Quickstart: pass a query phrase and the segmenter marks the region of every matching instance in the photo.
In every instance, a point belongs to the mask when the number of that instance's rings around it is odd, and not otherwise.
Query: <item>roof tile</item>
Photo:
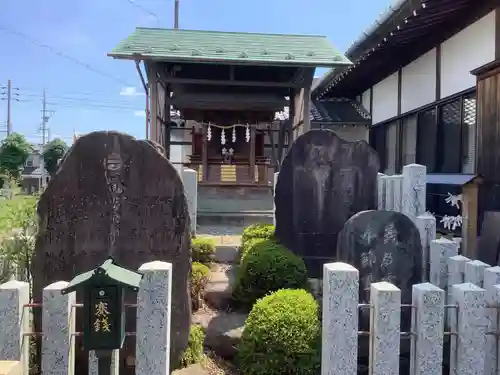
[[[111,57],[129,59],[139,56],[146,58],[175,61],[221,62],[271,64],[293,66],[332,67],[343,65],[350,65],[350,61],[330,44],[327,38],[323,36],[251,33],[173,29],[147,28],[137,28],[135,32],[121,42],[109,53]]]

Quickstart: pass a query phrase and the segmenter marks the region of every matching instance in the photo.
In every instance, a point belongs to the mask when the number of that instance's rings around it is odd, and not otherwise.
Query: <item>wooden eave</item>
[[[475,69],[470,72],[471,74],[476,76],[478,80],[481,80],[493,75],[500,73],[500,59],[496,59]]]
[[[428,0],[424,2],[407,1],[408,6],[396,15],[390,21],[374,31],[373,36],[364,44],[360,46],[360,51],[355,51],[355,57],[348,56],[353,62],[353,66],[335,71],[316,89],[315,96],[320,98],[325,97],[344,96],[353,97],[366,90],[416,59],[455,34],[484,16],[500,5],[500,0]]]

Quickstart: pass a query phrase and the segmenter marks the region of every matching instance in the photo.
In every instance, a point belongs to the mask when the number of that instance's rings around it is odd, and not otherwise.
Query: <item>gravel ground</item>
[[[209,375],[238,375],[238,373],[233,365],[227,361],[220,358],[214,353],[208,350],[205,354],[206,356],[204,361],[203,366],[208,372]]]

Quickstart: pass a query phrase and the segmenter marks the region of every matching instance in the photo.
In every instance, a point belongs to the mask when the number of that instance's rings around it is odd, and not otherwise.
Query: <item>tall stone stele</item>
[[[41,301],[43,288],[56,281],[63,280],[69,281],[76,275],[96,267],[110,256],[123,267],[137,270],[142,264],[154,261],[170,262],[173,268],[171,335],[171,364],[175,364],[187,346],[190,323],[190,296],[188,292],[188,276],[191,268],[190,251],[190,223],[187,203],[182,182],[177,172],[161,152],[147,141],[139,141],[130,136],[115,132],[94,132],[79,138],[67,153],[40,199],[38,210],[40,223],[32,269],[35,301]],[[123,368],[119,374],[133,374],[134,337],[128,337],[121,355],[129,367]],[[127,331],[135,331],[135,310],[130,308],[127,312]],[[77,366],[84,366],[88,354],[81,351],[77,355]],[[79,311],[77,318],[77,330],[81,331],[81,315]],[[129,295],[126,302],[136,303],[136,295]],[[40,316],[35,322],[40,326]]]
[[[278,176],[274,192],[276,237],[293,252],[303,258],[310,278],[322,278],[323,264],[332,262],[336,257],[337,238],[345,223],[351,216],[361,211],[375,209],[377,205],[377,179],[379,168],[379,160],[377,154],[366,141],[350,142],[345,141],[330,130],[311,130],[301,135],[295,140],[284,159]]]

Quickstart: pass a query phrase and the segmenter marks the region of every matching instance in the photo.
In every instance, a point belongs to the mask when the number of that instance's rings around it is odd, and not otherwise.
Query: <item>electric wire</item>
[[[107,78],[112,80],[122,85],[127,86],[134,86],[121,79],[99,69],[94,67],[91,65],[78,59],[63,52],[47,44],[43,43],[28,35],[13,29],[0,25],[0,30],[17,36],[24,39],[33,45],[43,48],[58,56],[74,63],[88,70]]]

